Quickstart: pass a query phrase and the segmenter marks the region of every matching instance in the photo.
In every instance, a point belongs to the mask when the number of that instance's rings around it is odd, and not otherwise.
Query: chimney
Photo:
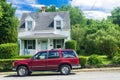
[[[42,6],[41,8],[42,12],[45,12],[45,6]]]

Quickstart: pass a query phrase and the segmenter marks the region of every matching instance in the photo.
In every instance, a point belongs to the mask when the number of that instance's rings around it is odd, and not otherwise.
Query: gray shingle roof
[[[35,21],[35,30],[34,28],[35,31],[40,30],[49,30],[54,29],[54,18],[57,14],[58,15],[63,19],[63,29],[70,29],[70,19],[69,12],[47,12],[41,13],[35,12],[37,13],[33,12],[31,13],[23,13],[21,18],[19,26],[19,30],[25,28],[25,20],[27,16],[31,16]]]

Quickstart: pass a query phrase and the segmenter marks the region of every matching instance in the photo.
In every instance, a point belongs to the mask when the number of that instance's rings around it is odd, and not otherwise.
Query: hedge
[[[65,48],[68,49],[72,49],[76,50],[76,41],[72,40],[68,40],[70,41],[66,41],[65,44]]]
[[[0,47],[0,59],[9,59],[14,57],[18,55],[18,44],[14,43],[8,43],[6,44],[1,44]]]
[[[80,65],[81,63],[81,68],[85,68],[87,64],[87,58],[83,56],[80,56],[79,59]]]
[[[120,64],[120,55],[115,55],[117,56],[114,56],[112,60],[114,64]]]
[[[91,67],[102,67],[103,63],[101,58],[97,55],[94,54],[92,55],[88,58],[88,63],[90,66]]]
[[[12,69],[12,63],[17,59],[0,59],[0,71],[11,71]]]

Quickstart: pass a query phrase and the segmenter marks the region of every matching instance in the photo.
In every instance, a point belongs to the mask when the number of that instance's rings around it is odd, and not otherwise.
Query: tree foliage
[[[2,18],[2,7],[0,5],[0,18]]]
[[[16,43],[17,41],[17,32],[18,20],[15,16],[15,13],[16,9],[12,7],[12,4],[9,4],[5,1],[7,0],[0,0],[0,5],[2,9],[2,17],[0,19],[0,36],[1,40],[0,38],[0,44],[7,43]]]
[[[120,7],[115,8],[111,13],[111,17],[110,15],[108,18],[109,19],[115,24],[118,24],[120,27],[120,21],[119,23],[120,19]]]

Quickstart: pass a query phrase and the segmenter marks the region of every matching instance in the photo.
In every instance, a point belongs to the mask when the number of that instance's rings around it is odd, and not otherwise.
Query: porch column
[[[38,45],[38,39],[35,39],[35,47],[37,53],[38,51],[38,47],[37,49]]]
[[[47,49],[50,50],[50,39],[48,37],[48,42]]]
[[[22,43],[20,38],[19,41],[19,55],[22,55],[22,47],[21,49]]]

